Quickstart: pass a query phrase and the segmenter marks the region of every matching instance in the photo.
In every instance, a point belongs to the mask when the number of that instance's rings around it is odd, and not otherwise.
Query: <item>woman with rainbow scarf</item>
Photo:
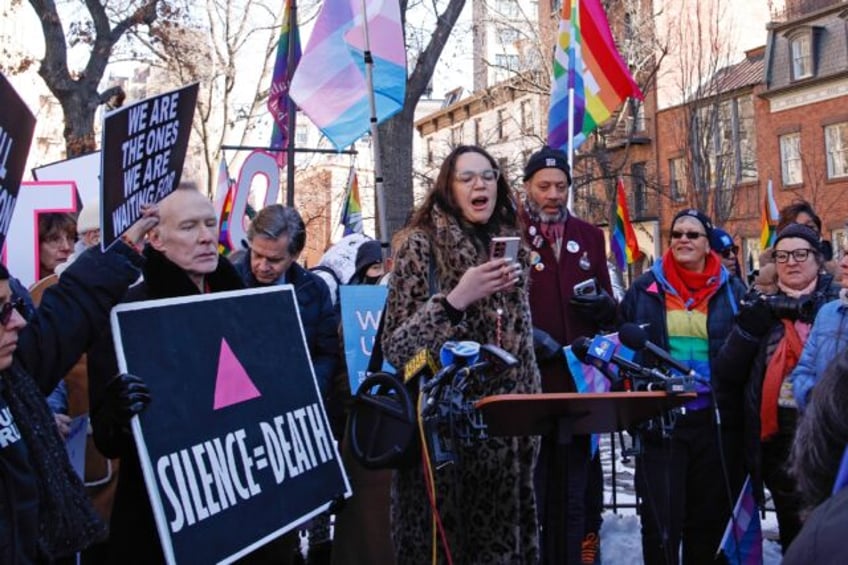
[[[620,309],[622,321],[644,324],[650,341],[669,351],[672,357],[686,364],[698,374],[697,397],[686,404],[675,416],[674,426],[669,429],[652,422],[642,431],[643,451],[636,464],[636,488],[641,500],[641,514],[643,557],[646,564],[678,564],[681,545],[683,563],[712,563],[742,481],[740,444],[741,408],[741,389],[723,390],[716,386],[712,362],[733,327],[739,301],[746,291],[738,277],[731,277],[709,244],[713,224],[706,215],[696,209],[684,209],[673,218],[669,248],[650,270],[637,278],[626,294]],[[652,360],[642,358],[641,363],[650,365]]]

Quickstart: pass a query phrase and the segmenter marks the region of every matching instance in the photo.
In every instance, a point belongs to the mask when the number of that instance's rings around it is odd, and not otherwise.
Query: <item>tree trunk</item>
[[[379,150],[382,157],[382,164],[384,184],[383,186],[386,210],[377,210],[379,221],[379,214],[386,214],[386,223],[388,234],[379,234],[379,238],[384,241],[389,241],[394,233],[403,226],[414,204],[412,151],[414,130],[414,110],[403,110],[379,126]]]
[[[76,88],[65,96],[59,99],[65,119],[65,126],[63,132],[66,145],[66,156],[69,158],[96,151],[98,146],[94,131],[94,123],[99,97],[96,90],[89,92],[78,83]]]

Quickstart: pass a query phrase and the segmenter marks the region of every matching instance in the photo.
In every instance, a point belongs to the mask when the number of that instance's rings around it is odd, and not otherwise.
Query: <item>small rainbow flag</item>
[[[220,212],[218,230],[219,235],[218,248],[218,253],[227,256],[233,249],[230,241],[229,232],[229,227],[231,220],[232,210],[235,193],[235,185],[230,179],[226,161],[222,158],[219,168],[217,187],[217,191],[218,199],[222,199],[222,203],[220,206]]]
[[[355,169],[351,167],[346,194],[345,202],[340,220],[340,224],[344,225],[344,236],[356,233],[363,233],[361,204],[359,195],[358,178]]]
[[[616,219],[611,238],[611,247],[616,260],[616,264],[620,271],[625,271],[628,265],[639,259],[642,254],[638,246],[638,242],[629,216],[623,182],[620,176],[617,182],[617,198]]]
[[[761,220],[761,227],[760,244],[762,251],[772,246],[776,238],[776,228],[779,216],[777,205],[774,197],[772,179],[768,181]]]
[[[610,118],[627,97],[643,99],[643,95],[617,50],[600,0],[563,0],[557,43],[554,54],[552,86],[549,119],[548,144],[553,147],[567,150],[569,125],[568,120],[568,106],[569,90],[573,89],[574,121],[571,127],[573,132],[573,145],[575,150],[594,129]]]
[[[294,71],[297,66],[301,56],[301,49],[297,24],[291,17],[293,0],[285,0],[283,18],[277,46],[275,63],[267,106],[274,122],[270,148],[275,149],[285,149],[288,145],[288,116],[289,88]],[[276,158],[279,166],[283,167],[286,163],[286,151],[276,152]],[[289,68],[289,61],[293,62],[293,68]]]

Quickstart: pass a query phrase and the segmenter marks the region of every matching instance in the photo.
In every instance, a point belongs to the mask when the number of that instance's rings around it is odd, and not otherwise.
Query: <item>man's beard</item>
[[[557,223],[563,221],[567,216],[567,209],[565,205],[559,204],[557,212],[552,214],[544,212],[538,204],[528,198],[528,204],[532,213],[537,216],[542,223]]]

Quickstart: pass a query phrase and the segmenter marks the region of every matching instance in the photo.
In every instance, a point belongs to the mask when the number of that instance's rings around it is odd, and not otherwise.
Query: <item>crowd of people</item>
[[[580,386],[566,364],[563,348],[580,339],[615,330],[625,323],[641,324],[650,340],[692,371],[695,391],[682,407],[630,430],[640,440],[635,472],[642,530],[642,558],[647,565],[722,562],[719,546],[746,475],[762,510],[770,493],[786,563],[809,562],[811,554],[833,563],[848,556],[837,536],[848,524],[844,498],[848,488],[848,294],[848,249],[834,249],[823,237],[821,220],[807,202],[794,203],[782,210],[776,241],[761,257],[759,273],[744,281],[736,241],[700,210],[681,209],[667,228],[667,250],[620,295],[612,285],[603,231],[570,213],[566,204],[572,178],[565,154],[545,146],[527,159],[521,192],[513,191],[494,158],[480,146],[458,146],[446,157],[429,192],[392,243],[391,261],[378,241],[360,242],[350,274],[337,284],[388,285],[379,345],[387,361],[398,368],[422,349],[437,352],[446,341],[469,341],[495,345],[517,358],[515,366],[469,383],[463,393],[473,399],[491,395],[580,392]],[[314,519],[308,529],[308,563],[449,563],[558,564],[599,563],[604,481],[598,451],[589,437],[552,432],[541,436],[490,437],[455,445],[455,463],[437,470],[423,465],[391,471],[366,469],[350,456],[344,418],[351,394],[341,343],[339,295],[322,274],[298,263],[306,243],[306,226],[296,208],[268,205],[249,222],[244,250],[227,258],[218,253],[218,220],[211,202],[189,182],[155,205],[146,207],[141,219],[109,250],[100,251],[97,203],[87,203],[80,215],[42,214],[39,220],[39,282],[30,293],[0,264],[0,563],[60,562],[79,552],[83,563],[161,563],[164,558],[129,421],[151,401],[143,376],[119,372],[107,314],[117,303],[292,284],[318,388],[324,400],[355,493],[347,506],[337,507],[334,534],[329,513]],[[69,465],[62,444],[70,415],[90,412],[93,444],[85,475],[105,467],[108,479],[86,489]],[[295,563],[303,559],[298,534],[292,531],[241,559],[245,563]],[[521,238],[516,259],[490,256],[493,238]],[[647,367],[664,367],[661,357],[640,350],[633,361]]]

